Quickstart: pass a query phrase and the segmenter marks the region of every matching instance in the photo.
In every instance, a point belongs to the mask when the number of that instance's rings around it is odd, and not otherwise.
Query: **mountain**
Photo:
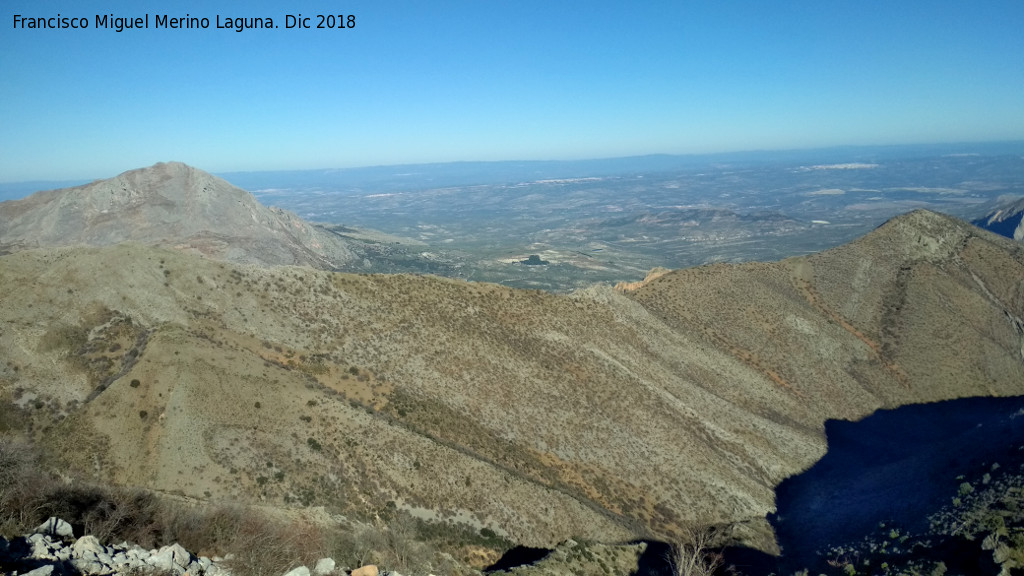
[[[998,208],[981,218],[971,221],[974,225],[1004,236],[1020,241],[1024,241],[1024,198],[1020,198],[1014,201],[1006,202]]]
[[[493,532],[527,546],[550,546],[569,537],[609,542],[641,537],[672,540],[695,525],[728,524],[735,540],[766,550],[777,550],[766,514],[774,510],[774,486],[815,463],[826,452],[825,420],[859,419],[881,408],[969,396],[1024,395],[1024,246],[946,216],[920,210],[900,216],[852,243],[818,254],[770,263],[718,264],[655,275],[629,292],[598,286],[566,295],[424,276],[343,274],[300,267],[260,267],[219,262],[160,247],[127,244],[24,250],[0,257],[0,397],[20,407],[23,431],[66,467],[119,484],[138,485],[203,501],[243,500],[281,507],[317,506],[366,520],[401,510],[422,520]]]
[[[276,265],[295,264],[334,270],[353,260],[354,256],[345,240],[303,220],[291,212],[263,206],[249,193],[207,173],[181,163],[171,162],[126,172],[113,178],[75,187],[39,192],[23,199],[0,203],[0,251],[81,244],[103,246],[129,241],[193,251],[212,257],[234,262]]]

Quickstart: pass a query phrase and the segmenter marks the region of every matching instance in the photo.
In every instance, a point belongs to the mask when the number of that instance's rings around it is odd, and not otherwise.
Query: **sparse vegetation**
[[[378,526],[366,525],[357,528],[331,527],[301,520],[287,521],[276,520],[255,509],[239,505],[193,505],[160,497],[146,491],[102,486],[73,479],[70,483],[47,473],[34,448],[27,443],[0,438],[0,535],[12,537],[30,530],[50,516],[57,516],[79,526],[105,543],[126,540],[148,548],[178,543],[199,555],[231,555],[235,558],[226,564],[234,573],[243,576],[278,576],[299,565],[311,566],[321,557],[332,556],[350,567],[372,562],[408,574],[452,574],[460,571],[459,565],[449,563],[437,553],[436,544],[442,542],[460,545],[477,539],[450,538],[455,532],[417,520],[403,513],[394,514],[389,522]],[[262,486],[270,479],[260,476]]]
[[[856,247],[786,262],[672,272],[625,296],[599,286],[568,296],[426,277],[330,274],[311,270],[240,268],[164,251],[174,290],[162,290],[152,277],[146,290],[131,290],[124,276],[94,273],[95,262],[113,262],[122,271],[140,268],[126,247],[67,250],[67,274],[75,279],[75,301],[120,307],[102,318],[65,305],[64,288],[41,286],[37,295],[10,294],[0,307],[4,356],[0,376],[3,392],[24,388],[19,412],[31,413],[25,433],[82,477],[142,483],[154,478],[190,497],[263,499],[266,506],[324,506],[328,513],[369,521],[392,499],[402,508],[429,510],[443,521],[475,512],[467,522],[483,541],[480,525],[533,545],[548,545],[571,536],[583,539],[673,538],[695,518],[744,518],[771,505],[769,486],[815,460],[825,448],[819,429],[824,418],[857,419],[875,408],[879,398],[896,403],[1011,390],[1017,386],[1019,337],[990,297],[961,282],[969,270],[1017,317],[1018,255],[992,272],[967,252],[893,263],[875,258],[881,249]],[[910,339],[898,321],[881,326],[883,290],[902,288],[883,283],[900,266],[910,267],[905,288],[923,287],[926,296],[968,293],[963,299],[943,299],[950,319],[937,324],[908,305],[897,312],[921,334],[956,334],[960,326],[1006,326],[982,347]],[[3,259],[4,281],[27,284],[54,266],[49,252]],[[865,260],[874,264],[851,309],[848,271]],[[931,384],[906,388],[882,358]],[[138,362],[106,391],[97,388],[131,361]],[[890,343],[886,358],[874,354],[885,333]],[[952,245],[976,243],[952,228]],[[751,541],[765,543],[764,526],[754,526]],[[203,278],[202,303],[195,300],[195,276]],[[884,228],[872,242],[889,247]],[[927,350],[928,359],[918,361],[912,350]]]
[[[716,544],[720,546],[721,542],[716,542],[716,531],[712,528],[702,527],[687,530],[682,540],[671,545],[669,555],[666,560],[671,568],[673,576],[714,576],[722,566],[723,558],[721,552],[713,548]]]

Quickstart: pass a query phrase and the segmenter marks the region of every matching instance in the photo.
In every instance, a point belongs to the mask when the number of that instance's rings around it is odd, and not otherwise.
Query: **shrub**
[[[672,545],[667,560],[671,568],[673,576],[713,576],[723,563],[723,556],[712,548],[716,538],[716,532],[712,527],[703,529],[691,529],[686,532],[681,542]]]
[[[279,576],[300,565],[312,566],[325,553],[324,536],[321,530],[311,524],[297,521],[290,524],[274,522],[254,512],[248,512],[243,515],[236,527],[236,533],[228,547],[235,556],[227,565],[232,574],[239,576]]]
[[[22,533],[34,527],[45,518],[43,509],[47,493],[55,486],[55,482],[39,468],[38,455],[28,443],[4,439],[0,443],[0,532],[9,536]]]

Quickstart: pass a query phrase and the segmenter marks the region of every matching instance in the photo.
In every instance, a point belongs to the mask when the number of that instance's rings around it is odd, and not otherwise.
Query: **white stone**
[[[35,569],[25,573],[23,576],[50,576],[54,569],[54,565],[48,564]]]
[[[147,563],[162,569],[169,570],[174,570],[180,573],[191,563],[192,559],[191,554],[178,544],[172,544],[161,549],[147,559]]]
[[[105,552],[105,548],[100,543],[98,539],[92,535],[87,535],[80,538],[72,545],[73,557],[81,557],[87,552],[95,554],[100,554]]]
[[[335,571],[336,565],[335,561],[331,558],[323,558],[318,560],[313,570],[313,574],[317,576],[325,576]]]
[[[80,558],[75,558],[70,561],[72,566],[82,574],[105,573],[110,571],[108,567],[99,562],[94,559]]]
[[[293,569],[285,574],[284,576],[310,576],[310,570],[305,566],[300,566]]]
[[[69,538],[73,537],[73,531],[71,525],[62,519],[55,517],[51,517],[33,531],[42,534],[48,534],[63,538]]]
[[[41,559],[52,559],[54,558],[49,547],[48,547],[46,542],[41,539],[33,541],[29,540],[32,544],[32,550],[30,553],[30,558]]]

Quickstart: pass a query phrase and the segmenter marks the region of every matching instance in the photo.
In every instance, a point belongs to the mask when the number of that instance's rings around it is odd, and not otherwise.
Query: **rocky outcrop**
[[[179,575],[187,573],[194,576],[209,575],[229,575],[229,571],[220,564],[222,558],[211,559],[204,556],[196,557],[177,544],[149,550],[125,542],[105,546],[92,534],[75,539],[70,524],[58,518],[51,518],[36,529],[34,533],[10,540],[0,539],[0,569],[35,576],[48,576],[52,574],[126,574],[152,570],[158,570]]]
[[[231,572],[227,565],[232,561],[232,556],[211,558],[193,555],[177,543],[150,550],[125,542],[105,546],[92,534],[75,539],[71,524],[52,516],[31,534],[9,540],[0,537],[0,573],[12,573],[27,576],[90,575],[122,575],[146,573],[155,573],[196,576],[230,576]],[[333,574],[345,574],[346,570],[336,570],[336,562],[331,557],[318,560],[312,571],[303,565],[287,572],[287,576],[327,576]],[[377,575],[376,565],[353,571],[372,569],[372,574]],[[391,576],[400,576],[392,571]]]
[[[999,207],[983,217],[972,221],[974,225],[1024,243],[1024,198],[1020,198],[1013,201],[1005,202]]]

